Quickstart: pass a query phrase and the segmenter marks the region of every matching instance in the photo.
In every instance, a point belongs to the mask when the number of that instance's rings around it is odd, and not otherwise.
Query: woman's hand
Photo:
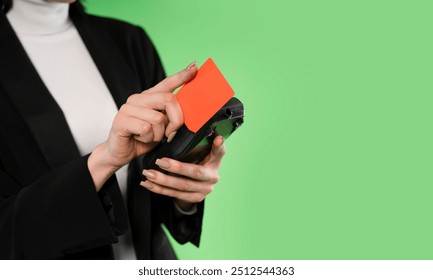
[[[165,79],[155,86],[138,94],[131,95],[114,118],[108,138],[105,142],[96,147],[89,157],[88,162],[88,167],[93,179],[97,192],[105,182],[113,173],[136,157],[148,152],[151,150],[163,139],[164,135],[170,140],[183,123],[183,116],[179,105],[173,93],[174,90],[194,78],[197,73],[197,68],[194,62],[185,69]]]
[[[177,203],[183,210],[187,210],[194,203],[202,202],[206,196],[213,190],[213,186],[218,182],[219,178],[218,170],[222,162],[223,157],[226,151],[223,136],[219,136],[214,139],[210,154],[199,164],[182,163],[173,159],[165,158],[159,159],[155,162],[160,168],[170,172],[170,174],[165,174],[155,170],[144,170],[143,175],[148,179],[140,184],[155,193],[177,198]]]

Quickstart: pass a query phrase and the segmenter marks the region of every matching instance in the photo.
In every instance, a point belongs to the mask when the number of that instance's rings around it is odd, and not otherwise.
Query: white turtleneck
[[[117,107],[103,79],[75,27],[69,17],[69,3],[57,3],[40,0],[14,0],[12,9],[8,12],[7,17],[42,80],[62,110],[81,154],[85,155],[91,152],[99,144],[106,140],[111,127],[112,121],[117,112]],[[116,259],[136,259],[130,235],[119,237],[119,243],[114,246],[115,255]],[[122,192],[125,198],[126,187],[127,167],[125,166],[116,173]]]

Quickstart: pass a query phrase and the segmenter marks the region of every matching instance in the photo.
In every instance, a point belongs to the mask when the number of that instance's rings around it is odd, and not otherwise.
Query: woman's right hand
[[[174,90],[194,78],[197,73],[197,68],[195,63],[191,63],[187,68],[165,79],[155,86],[138,94],[131,95],[126,102],[120,109],[113,121],[111,129],[107,140],[94,149],[88,160],[88,168],[95,184],[97,192],[113,173],[136,157],[151,151],[163,138],[164,134],[170,141],[183,123],[183,116],[179,105],[173,93]]]

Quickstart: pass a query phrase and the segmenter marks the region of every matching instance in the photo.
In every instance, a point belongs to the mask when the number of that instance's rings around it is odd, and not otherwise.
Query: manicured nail
[[[167,161],[159,159],[157,159],[155,163],[160,167],[164,169],[168,169],[170,167],[170,163]]]
[[[185,69],[189,70],[195,66],[196,65],[196,61],[195,61],[191,63],[187,66],[187,68]]]
[[[155,175],[156,174],[152,172],[145,169],[144,168],[143,172],[142,172],[145,177],[150,178],[152,179],[156,177]]]
[[[175,136],[177,132],[178,131],[173,131],[175,132],[170,133],[167,139],[167,143],[170,143],[173,139]]]
[[[148,189],[152,189],[152,186],[150,182],[148,181],[142,181],[141,180],[140,185]]]

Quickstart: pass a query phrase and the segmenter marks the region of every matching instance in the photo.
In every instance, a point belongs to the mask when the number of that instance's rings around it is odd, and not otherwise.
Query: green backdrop
[[[223,0],[87,0],[85,4],[89,12],[122,19],[144,27],[156,45],[168,74],[176,72],[195,60],[200,66],[209,56],[214,59],[246,107],[245,124],[227,142],[228,152],[221,170],[221,180],[206,201],[205,218],[200,249],[190,245],[174,246],[181,259],[433,259],[433,169],[433,135],[432,131],[433,79],[432,1],[368,0],[359,1]]]

